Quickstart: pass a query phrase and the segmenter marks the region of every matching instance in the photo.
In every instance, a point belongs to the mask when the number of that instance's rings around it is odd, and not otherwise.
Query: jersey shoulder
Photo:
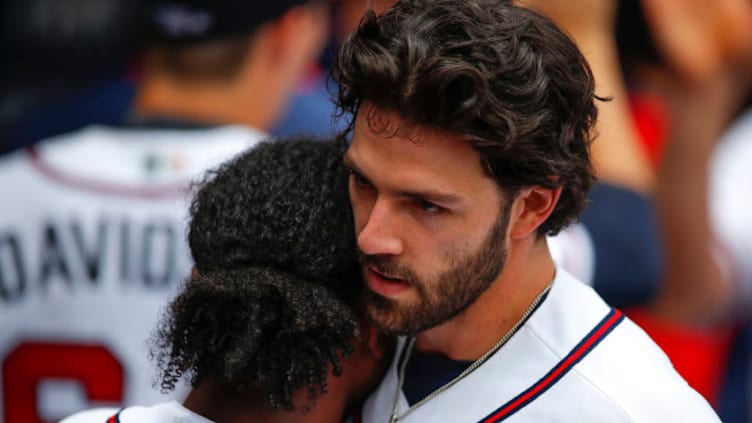
[[[86,410],[74,414],[61,420],[60,423],[106,423],[109,418],[116,414],[120,410],[117,408],[98,408],[96,409]]]

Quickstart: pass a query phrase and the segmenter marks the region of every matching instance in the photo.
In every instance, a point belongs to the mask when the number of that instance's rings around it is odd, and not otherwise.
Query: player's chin
[[[420,319],[416,319],[416,314],[413,309],[402,301],[385,298],[370,291],[361,308],[365,310],[369,320],[380,332],[392,335],[401,336],[412,335],[421,330],[423,325],[420,324]]]

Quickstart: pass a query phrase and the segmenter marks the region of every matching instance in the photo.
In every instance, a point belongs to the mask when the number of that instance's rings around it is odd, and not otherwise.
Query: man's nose
[[[391,205],[384,201],[377,200],[369,215],[365,225],[359,233],[357,239],[360,250],[367,255],[402,255],[404,247],[401,236],[396,225],[396,212]]]

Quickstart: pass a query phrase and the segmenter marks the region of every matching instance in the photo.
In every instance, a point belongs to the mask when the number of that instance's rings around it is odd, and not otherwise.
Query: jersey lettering
[[[107,241],[107,236],[109,229],[105,221],[100,221],[97,228],[96,239],[95,245],[91,247],[87,247],[83,232],[82,226],[80,222],[74,221],[71,225],[71,231],[79,254],[84,266],[87,278],[94,284],[98,282],[100,277],[100,271],[102,267],[102,263],[106,255]]]
[[[17,300],[23,296],[27,284],[25,271],[22,262],[19,240],[13,233],[0,236],[0,302],[5,303],[9,303]]]
[[[63,256],[64,252],[60,244],[60,238],[56,226],[48,222],[44,226],[42,247],[40,256],[41,270],[39,274],[39,286],[44,288],[45,292],[49,289],[50,279],[57,274],[72,290],[73,284],[68,264]]]
[[[48,220],[43,225],[37,239],[20,237],[15,231],[0,231],[0,306],[15,303],[30,295],[47,296],[57,291],[72,292],[83,289],[99,289],[108,284],[114,284],[124,289],[138,288],[162,292],[168,290],[182,282],[190,270],[183,232],[175,221],[165,218],[154,218],[145,222],[133,220],[123,216],[119,218],[103,217],[89,225],[84,224],[84,220],[73,218],[66,221]],[[37,268],[29,267],[36,264]]]
[[[167,287],[174,276],[175,272],[176,234],[174,229],[171,225],[164,223],[151,223],[146,226],[144,231],[142,252],[143,274],[143,280],[146,285],[152,287]],[[162,244],[163,257],[157,257],[155,249],[160,244]],[[157,267],[161,261],[163,265],[161,271]]]

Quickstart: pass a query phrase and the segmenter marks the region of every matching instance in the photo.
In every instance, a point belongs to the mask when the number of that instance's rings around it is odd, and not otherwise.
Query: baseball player
[[[347,192],[347,174],[341,163],[342,143],[304,140],[283,140],[261,144],[221,167],[199,191],[191,207],[190,243],[196,269],[190,280],[171,303],[154,341],[154,355],[161,371],[161,387],[172,388],[181,377],[189,378],[194,387],[183,404],[171,401],[152,406],[100,409],[79,413],[62,421],[68,423],[118,421],[122,423],[240,421],[335,422],[378,381],[390,361],[381,352],[381,340],[371,326],[362,324],[351,306],[361,286]]]
[[[260,133],[241,127],[224,127],[191,131],[113,130],[94,128],[38,145],[35,149],[14,154],[0,163],[0,177],[5,182],[0,189],[4,204],[0,226],[1,283],[0,348],[3,364],[2,389],[4,421],[52,421],[95,402],[119,404],[137,401],[151,403],[162,397],[153,386],[143,343],[156,322],[159,309],[191,271],[185,243],[185,198],[192,179],[260,139]]]
[[[0,159],[0,272],[0,420],[8,422],[49,422],[93,405],[151,404],[165,399],[152,384],[154,377],[146,358],[145,342],[156,322],[159,309],[191,273],[185,240],[185,210],[192,179],[264,138],[312,56],[318,54],[320,34],[326,33],[326,11],[304,0],[267,4],[230,1],[152,1],[149,21],[154,38],[145,59],[141,85],[128,120],[120,126],[91,127],[41,143],[31,150],[19,151]]]
[[[719,422],[711,406],[676,373],[668,359],[646,334],[618,310],[611,308],[591,289],[554,264],[545,239],[578,218],[594,178],[589,149],[591,129],[597,118],[592,71],[574,43],[545,16],[501,0],[402,0],[378,17],[371,11],[341,49],[338,59],[339,108],[353,113],[352,140],[343,159],[350,170],[350,196],[367,289],[360,300],[371,321],[381,330],[400,336],[394,360],[383,380],[352,420],[367,422],[526,422],[549,421],[608,422],[665,421]]]

